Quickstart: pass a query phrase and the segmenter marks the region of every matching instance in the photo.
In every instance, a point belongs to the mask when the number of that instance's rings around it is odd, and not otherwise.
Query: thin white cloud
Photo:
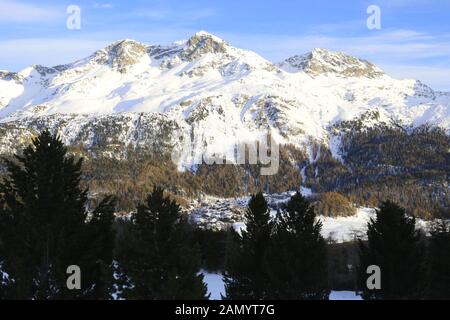
[[[395,78],[402,79],[418,79],[427,84],[432,86],[436,90],[440,90],[450,92],[450,67],[445,68],[441,67],[415,66],[417,65],[394,65],[384,64],[383,67],[386,73],[387,73]]]
[[[217,13],[215,9],[207,8],[203,8],[205,9],[194,9],[188,10],[184,12],[180,15],[180,18],[184,17],[185,19],[193,21],[195,20],[199,20],[209,18],[214,16],[218,14]]]
[[[0,69],[9,69],[4,66],[20,66],[13,71],[18,71],[22,68],[31,64],[38,64],[46,66],[53,66],[72,62],[88,56],[97,50],[107,45],[106,41],[89,40],[61,38],[47,39],[34,38],[32,39],[23,39],[0,41]]]
[[[45,7],[34,4],[22,2],[6,0],[2,0],[0,3],[0,22],[44,22],[56,19],[64,15],[65,12],[58,10],[54,8]]]
[[[171,15],[169,10],[161,9],[147,9],[133,14],[140,17],[150,18],[148,19],[154,19],[158,20],[166,18]]]
[[[432,5],[438,3],[443,0],[378,0],[376,1],[372,1],[383,7],[390,8],[401,8],[415,6],[428,5]]]
[[[110,3],[94,3],[93,8],[96,9],[113,9],[114,7],[114,5]]]
[[[183,10],[179,9],[159,8],[161,9],[143,9],[134,12],[130,15],[134,16],[146,18],[154,20],[176,20],[181,22],[186,21],[196,21],[212,17],[218,13],[214,9],[208,8],[186,9]]]
[[[357,20],[343,21],[336,23],[325,23],[321,24],[313,25],[308,29],[309,33],[318,34],[342,32],[352,31],[359,30],[366,28],[366,21],[362,19]]]

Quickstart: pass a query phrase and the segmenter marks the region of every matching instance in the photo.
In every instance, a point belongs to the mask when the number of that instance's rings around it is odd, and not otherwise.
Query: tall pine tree
[[[270,278],[269,284],[271,298],[283,300],[321,300],[328,299],[329,294],[328,283],[326,242],[321,235],[322,222],[316,220],[314,207],[300,193],[296,193],[289,201],[287,205],[277,216],[276,231],[270,246],[267,262]]]
[[[132,225],[119,241],[117,256],[122,284],[122,297],[128,299],[170,300],[181,299],[207,299],[207,288],[203,281],[203,275],[199,274],[201,258],[200,250],[193,240],[194,233],[186,219],[181,215],[179,206],[172,200],[164,195],[163,189],[157,188],[149,195],[145,204],[139,206],[136,213],[132,219]]]
[[[360,258],[359,275],[359,285],[365,299],[383,299],[388,300],[415,299],[423,297],[423,282],[425,273],[424,264],[424,253],[421,241],[421,234],[415,228],[416,222],[415,218],[407,214],[404,209],[393,203],[388,201],[381,204],[379,209],[376,213],[376,219],[371,219],[368,225],[367,235],[368,239],[367,243],[359,239],[359,254]],[[377,265],[381,271],[381,289],[369,290],[367,286],[367,280],[370,275],[366,274],[367,268],[372,265]]]
[[[91,269],[89,273],[84,272],[83,279],[89,283],[96,283],[91,289],[85,293],[85,298],[90,299],[110,299],[113,291],[114,280],[112,276],[113,272],[113,266],[112,266],[116,235],[112,228],[115,219],[114,214],[118,200],[113,196],[108,196],[102,200],[88,218],[88,222],[85,233],[86,239],[90,244],[90,248],[86,252],[85,260],[91,265]]]
[[[265,267],[267,255],[267,249],[270,243],[273,224],[271,221],[268,205],[261,192],[251,197],[245,214],[246,230],[242,230],[240,235],[234,233],[234,244],[231,248],[224,278],[227,299],[239,299],[262,300],[268,298],[267,286],[269,278]]]
[[[429,265],[426,297],[429,299],[438,300],[450,300],[450,222],[438,222],[433,227],[429,241],[428,266]]]
[[[22,155],[16,155],[14,160],[5,160],[8,177],[0,183],[0,238],[2,270],[9,275],[9,280],[3,283],[2,288],[5,297],[15,299],[43,299],[108,298],[108,293],[104,290],[96,291],[106,280],[98,281],[93,273],[99,264],[110,266],[112,249],[107,242],[111,240],[114,200],[110,198],[95,210],[94,216],[90,220],[85,209],[87,205],[87,190],[80,189],[82,159],[76,161],[74,157],[67,154],[67,149],[58,137],[44,131],[24,150]],[[72,265],[81,267],[81,290],[68,290],[66,283],[68,277],[67,268]],[[112,274],[104,274],[105,278],[111,278]]]

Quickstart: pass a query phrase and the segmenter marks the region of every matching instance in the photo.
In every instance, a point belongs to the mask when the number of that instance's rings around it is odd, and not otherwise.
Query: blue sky
[[[150,44],[164,44],[187,38],[198,30],[205,30],[223,38],[235,46],[255,51],[267,59],[277,62],[295,54],[302,54],[316,47],[345,52],[372,61],[394,76],[400,78],[417,78],[437,89],[450,91],[450,0],[383,0],[357,1],[313,0],[307,1],[259,0],[240,0],[214,1],[198,0],[102,1],[62,1],[0,0],[0,69],[17,71],[31,64],[54,65],[70,62],[86,56],[113,41],[124,38],[130,38]],[[70,4],[81,7],[81,30],[68,30],[65,24],[69,15],[65,12]],[[366,11],[369,5],[378,5],[381,10],[381,30],[369,30],[366,25],[368,15]]]

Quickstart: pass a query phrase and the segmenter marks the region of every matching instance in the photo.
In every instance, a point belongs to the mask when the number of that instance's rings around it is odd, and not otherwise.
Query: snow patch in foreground
[[[225,287],[222,274],[218,273],[211,273],[203,271],[204,279],[204,281],[207,285],[208,291],[211,295],[210,296],[210,300],[222,300],[221,295],[225,295]]]
[[[225,295],[225,287],[221,273],[211,273],[203,271],[204,281],[207,285],[208,291],[211,295],[210,296],[210,300],[222,300],[221,295]],[[362,300],[361,296],[357,295],[355,292],[349,291],[331,291],[329,298],[331,300]]]
[[[356,294],[355,292],[351,291],[331,291],[329,298],[329,300],[362,300],[362,297]]]
[[[325,239],[331,239],[338,243],[348,242],[359,238],[365,239],[366,236],[367,226],[371,218],[375,218],[376,214],[375,209],[367,208],[358,208],[356,215],[347,217],[325,217],[321,216],[320,219],[323,225],[321,233]]]
[[[341,243],[353,241],[357,238],[365,239],[366,237],[367,226],[371,218],[375,218],[376,214],[375,209],[360,207],[354,216],[344,217],[328,217],[320,216],[318,217],[322,223],[322,229],[321,234],[326,239],[330,239],[337,243]],[[246,226],[244,222],[237,222],[233,224],[233,229],[240,234],[242,230],[246,231]]]

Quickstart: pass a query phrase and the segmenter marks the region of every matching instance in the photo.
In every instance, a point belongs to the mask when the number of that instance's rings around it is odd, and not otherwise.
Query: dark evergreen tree
[[[202,255],[202,264],[203,268],[207,271],[212,272],[222,271],[224,268],[225,259],[227,250],[227,244],[229,236],[229,232],[225,231],[217,231],[197,228],[195,232],[196,239],[200,246]]]
[[[428,264],[429,268],[428,272],[427,293],[426,297],[429,299],[438,300],[450,300],[450,223],[446,222],[440,222],[435,224],[431,233],[431,237],[429,241],[429,245]]]
[[[0,185],[0,251],[3,271],[9,275],[9,280],[3,283],[2,290],[5,297],[15,299],[107,298],[105,291],[98,297],[96,291],[99,284],[94,274],[97,264],[111,265],[111,247],[106,243],[112,236],[113,199],[107,200],[108,208],[103,205],[96,209],[90,223],[85,209],[87,205],[87,190],[80,189],[82,158],[76,161],[74,157],[67,154],[67,149],[58,137],[44,131],[24,150],[22,155],[17,155],[14,160],[5,160],[8,176]],[[68,276],[67,269],[71,264],[81,267],[81,290],[69,290],[66,284]]]
[[[116,210],[117,202],[116,198],[112,196],[108,196],[101,201],[88,219],[89,222],[86,229],[87,240],[90,244],[90,248],[86,252],[86,259],[91,266],[90,272],[83,275],[83,279],[89,283],[95,283],[91,290],[85,293],[86,298],[93,299],[110,299],[113,291],[114,280],[112,276],[113,270],[112,262],[116,235],[112,228],[113,223],[115,218],[114,214]]]
[[[260,300],[268,298],[267,286],[269,277],[266,270],[265,265],[267,250],[270,242],[273,225],[267,203],[262,193],[259,193],[251,197],[245,214],[246,230],[242,230],[240,235],[234,233],[234,240],[229,252],[229,256],[224,279],[227,299],[241,299]]]
[[[329,298],[326,242],[321,235],[322,222],[316,220],[315,208],[299,193],[295,193],[285,207],[277,215],[276,231],[270,246],[267,263],[270,279],[268,283],[270,288],[269,292],[272,299],[287,300],[323,300]]]
[[[180,212],[180,208],[176,202],[165,196],[162,188],[155,188],[153,192],[149,195],[145,204],[138,207],[137,212],[132,219],[132,224],[128,231],[121,238],[118,245],[117,257],[122,283],[122,297],[129,299],[173,300],[178,299],[207,299],[207,288],[203,281],[203,275],[199,274],[200,270],[201,255],[198,245],[193,241],[194,233],[190,225]]]
[[[424,262],[424,251],[421,242],[421,233],[415,229],[416,221],[414,217],[407,214],[404,209],[393,203],[388,201],[381,204],[380,208],[376,213],[376,219],[371,219],[368,225],[367,235],[368,239],[367,243],[359,239],[359,254],[360,258],[359,275],[359,285],[365,299],[384,299],[389,300],[412,299],[417,299],[423,297],[423,282],[425,273]],[[380,266],[381,274],[381,289],[368,290],[367,286],[367,280],[370,275],[366,274],[367,268],[372,265]]]

